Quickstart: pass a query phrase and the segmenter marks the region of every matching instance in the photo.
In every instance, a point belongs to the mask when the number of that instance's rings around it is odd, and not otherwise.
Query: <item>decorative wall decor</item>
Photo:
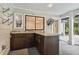
[[[26,23],[25,27],[26,25],[26,29],[30,30],[28,29],[35,30],[35,17],[33,16],[25,16],[26,20],[25,18]]]
[[[14,13],[14,29],[19,29],[19,30],[23,28],[23,14],[19,13]]]
[[[9,25],[13,23],[13,20],[11,20],[12,18],[10,17],[13,17],[14,13],[13,12],[10,8],[6,7],[6,8],[1,5],[0,6],[0,14],[1,24],[5,24]]]
[[[35,16],[27,15],[25,17],[25,29],[28,30],[44,30],[44,17],[39,16]]]
[[[50,25],[54,23],[54,19],[50,18],[47,20],[47,25]]]

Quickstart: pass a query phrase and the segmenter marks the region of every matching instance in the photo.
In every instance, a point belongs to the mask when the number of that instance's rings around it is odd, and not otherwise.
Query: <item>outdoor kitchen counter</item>
[[[17,32],[11,32],[11,41],[10,39],[11,43],[11,50],[23,49],[24,48],[36,47],[40,54],[45,55],[58,55],[59,53],[59,34],[55,34],[42,32],[28,31],[19,31]]]
[[[11,34],[17,34],[20,33],[18,34],[23,33],[35,33],[31,31],[12,31]]]
[[[11,34],[16,34],[20,33],[18,34],[23,33],[35,33],[40,35],[49,36],[56,36],[60,34],[47,33],[43,32],[42,32],[30,31],[18,31],[14,32],[11,32]]]
[[[45,36],[56,36],[60,34],[58,34],[49,33],[41,32],[34,32],[37,34]]]

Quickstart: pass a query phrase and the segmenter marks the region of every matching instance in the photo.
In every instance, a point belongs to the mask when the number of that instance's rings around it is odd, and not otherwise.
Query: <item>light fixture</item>
[[[48,6],[50,9],[53,5],[54,4],[48,4]]]

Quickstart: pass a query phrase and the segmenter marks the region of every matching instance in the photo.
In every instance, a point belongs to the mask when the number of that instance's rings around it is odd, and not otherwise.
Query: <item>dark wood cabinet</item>
[[[52,36],[47,36],[36,33],[12,33],[11,36],[11,41],[10,39],[11,44],[10,42],[11,47],[10,45],[11,50],[15,50],[20,49],[33,47],[33,46],[37,48],[38,52],[42,55],[58,55],[59,53],[59,36],[58,35]]]
[[[44,38],[43,40],[44,37],[38,34],[35,34],[35,45],[37,49],[39,52],[43,52],[44,48],[43,42],[44,44]]]
[[[34,37],[33,33],[19,33],[17,34],[11,34],[11,41],[10,39],[11,44],[10,42],[11,46],[10,45],[11,48],[9,49],[14,50],[26,48],[32,47],[33,45]]]
[[[45,36],[37,34],[36,35],[36,40],[35,38],[36,42],[36,47],[40,54],[45,55],[55,55],[59,54],[59,37],[57,36]]]

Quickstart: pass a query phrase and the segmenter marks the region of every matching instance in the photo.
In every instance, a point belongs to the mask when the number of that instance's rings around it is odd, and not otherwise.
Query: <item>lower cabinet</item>
[[[10,43],[11,46],[10,47],[11,50],[15,50],[19,49],[28,48],[33,46],[34,36],[34,34],[32,33],[22,33],[24,34],[20,33],[22,34],[19,33],[17,34],[11,34],[11,38]]]
[[[58,55],[59,53],[59,36],[45,36],[37,34],[36,35],[36,39],[35,37],[36,43],[36,47],[37,49],[41,55]]]
[[[44,44],[43,46],[44,42],[44,38],[43,40],[44,37],[38,34],[35,34],[35,45],[38,51],[38,53],[39,51],[41,55],[44,49]]]
[[[43,55],[58,55],[59,53],[59,36],[58,35],[54,36],[46,36],[35,33],[16,33],[18,34],[14,33],[16,34],[11,34],[10,45],[11,45],[10,48],[11,50],[15,50],[19,49],[28,48],[35,46],[40,54]]]

